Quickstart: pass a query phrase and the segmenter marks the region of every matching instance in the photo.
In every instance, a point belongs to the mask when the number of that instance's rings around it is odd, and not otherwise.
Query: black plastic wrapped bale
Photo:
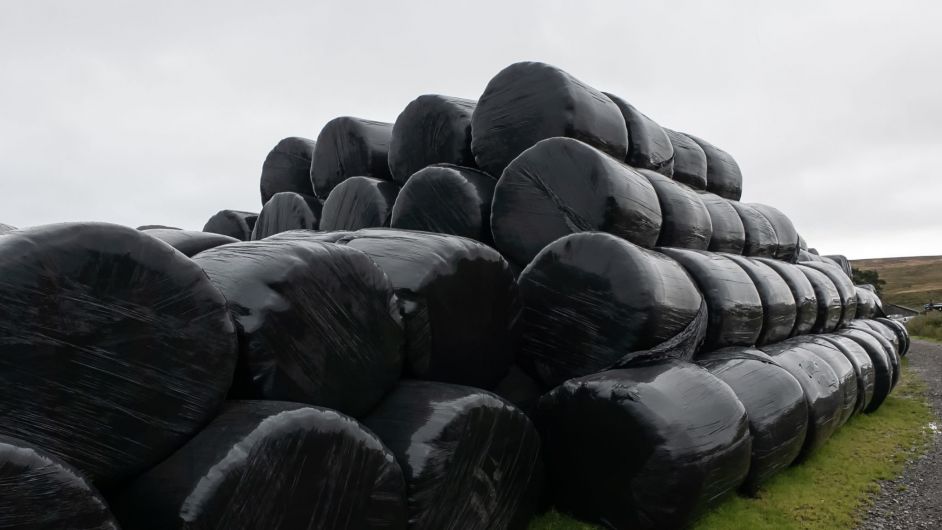
[[[0,434],[26,440],[78,469],[103,488],[135,475],[162,460],[203,426],[219,408],[231,383],[236,357],[236,328],[226,308],[226,300],[195,263],[160,241],[132,228],[101,223],[66,223],[24,229],[0,236],[0,418]]]
[[[876,292],[876,288],[871,284],[858,284],[854,286],[858,289],[858,295],[861,290],[869,292],[871,296],[870,297],[874,305],[874,309],[872,319],[881,318],[886,316],[881,298]],[[859,316],[859,307],[858,309],[858,314],[857,318],[864,318]],[[858,304],[860,304],[860,299],[858,296]]]
[[[752,453],[749,473],[741,488],[747,495],[754,495],[762,484],[778,472],[788,467],[797,457],[803,445],[808,427],[809,414],[802,387],[791,374],[779,366],[766,354],[757,349],[745,348],[728,348],[700,356],[696,362],[731,387],[746,410],[752,442]]]
[[[817,304],[817,317],[810,333],[829,332],[835,330],[839,324],[842,312],[842,307],[840,295],[833,283],[826,275],[819,271],[804,265],[797,265],[798,270],[804,274],[813,287]]]
[[[786,283],[791,291],[795,307],[795,324],[789,336],[803,335],[811,332],[817,319],[818,313],[818,304],[813,286],[806,276],[794,265],[767,258],[754,258],[756,262],[761,262],[776,272]]]
[[[328,231],[349,230],[358,230],[364,228],[372,228],[389,227],[393,206],[400,189],[393,182],[368,177],[350,177],[333,188],[324,203],[318,230]]]
[[[508,259],[520,265],[528,264],[544,246],[561,237],[574,232],[595,231],[607,232],[645,247],[655,246],[661,228],[662,216],[657,194],[648,180],[632,169],[583,142],[569,138],[556,137],[541,141],[512,161],[496,184],[491,213],[491,227],[496,245]]]
[[[744,242],[743,255],[754,257],[775,257],[779,245],[775,231],[770,221],[761,213],[750,205],[736,201],[729,201],[730,205],[736,210],[743,224],[745,237]]]
[[[654,188],[658,197],[662,216],[661,230],[657,242],[658,246],[686,248],[706,250],[709,246],[713,230],[709,212],[697,193],[685,186],[653,171],[643,169],[638,171],[647,178]]]
[[[521,274],[518,281],[524,308],[518,323],[520,342],[517,355],[520,366],[549,389],[568,379],[597,372],[622,363],[658,355],[692,358],[703,332],[703,300],[694,282],[681,265],[669,258],[605,233],[579,233],[567,236],[548,245]],[[652,352],[658,345],[682,337],[688,339],[663,352]],[[701,328],[698,333],[686,333],[688,328]]]
[[[525,529],[536,510],[543,484],[543,466],[540,456],[541,444],[539,434],[523,412],[493,394],[471,387],[423,381],[403,380],[363,422],[389,447],[401,466],[406,482],[409,528],[417,530],[459,529],[476,530],[501,529]]]
[[[423,95],[410,102],[398,117],[393,127],[388,156],[388,163],[392,179],[402,187],[412,175],[429,165],[445,163],[466,167],[476,167],[471,147],[471,117],[477,101],[440,95]]]
[[[750,206],[768,219],[776,236],[777,245],[773,253],[772,257],[792,263],[797,261],[799,250],[798,234],[791,220],[783,213],[774,207],[763,204],[755,203],[751,203]]]
[[[887,355],[893,370],[892,385],[891,389],[896,386],[901,376],[900,358],[892,342],[880,333],[865,325],[862,324],[858,326],[847,328],[841,331],[859,331],[873,337],[878,342],[880,346]]]
[[[761,331],[755,344],[762,345],[783,340],[790,336],[795,326],[797,313],[795,301],[789,286],[779,274],[768,266],[757,260],[735,255],[724,255],[727,259],[731,260],[742,268],[753,282],[761,300],[763,316]]]
[[[809,417],[808,428],[804,444],[796,462],[802,461],[822,446],[837,429],[841,418],[844,395],[837,376],[832,368],[823,360],[812,352],[793,341],[786,341],[761,347],[763,351],[772,357],[775,362],[790,373],[801,385],[808,405]]]
[[[876,378],[873,362],[865,349],[855,341],[845,336],[830,334],[822,334],[815,337],[829,341],[840,350],[853,366],[857,380],[858,400],[855,413],[864,412],[872,402],[875,390]]]
[[[829,365],[837,377],[841,388],[842,400],[841,415],[838,421],[838,428],[844,425],[856,411],[859,405],[858,384],[855,371],[852,363],[836,345],[829,341],[819,338],[814,334],[801,337],[797,337],[790,340],[813,353]]]
[[[704,369],[687,362],[668,360],[571,379],[541,398],[534,420],[540,428],[556,509],[610,528],[676,529],[686,527],[696,515],[742,484],[749,470],[751,441],[745,408],[730,387]]]
[[[803,237],[799,233],[798,240],[798,245],[800,250],[805,250],[805,252],[808,248],[808,247],[807,243]]]
[[[899,356],[902,349],[898,336],[895,331],[888,326],[875,320],[856,319],[849,324],[848,327],[854,327],[855,323],[857,325],[863,326],[880,334],[891,343],[897,356]]]
[[[800,250],[798,254],[798,259],[797,257],[798,262],[824,261],[819,256],[810,252],[804,250]]]
[[[315,195],[324,200],[335,186],[352,176],[364,176],[387,180],[392,180],[388,160],[388,154],[394,124],[351,117],[338,117],[328,122],[318,135],[310,168],[310,176]]]
[[[313,197],[314,193],[310,175],[312,157],[315,146],[315,141],[299,137],[290,137],[281,140],[268,154],[263,164],[260,180],[260,189],[262,206],[277,193],[284,192],[292,192]]]
[[[515,341],[511,327],[519,316],[520,308],[517,286],[507,261],[494,249],[473,240],[447,235],[385,229],[360,230],[337,240],[367,254],[388,276],[399,299],[405,326],[407,374],[413,378],[492,388],[505,376],[514,359]]]
[[[168,459],[137,478],[112,496],[114,510],[125,530],[228,529],[232,530],[269,529],[377,529],[404,530],[406,526],[405,486],[402,473],[392,454],[376,436],[352,418],[332,410],[300,404],[274,401],[231,401],[208,426]]]
[[[705,190],[707,185],[707,160],[703,149],[695,142],[684,134],[668,129],[664,129],[672,145],[674,154],[673,174],[672,179],[687,185],[696,190]]]
[[[748,275],[739,265],[719,254],[684,249],[660,248],[660,252],[679,262],[694,279],[706,302],[709,323],[702,351],[709,351],[729,346],[751,346],[755,344],[761,332],[763,323],[763,308],[761,299],[755,285]]]
[[[707,191],[713,193],[730,200],[737,201],[742,197],[742,175],[738,164],[730,154],[700,138],[688,134],[686,135],[699,145],[704,152],[707,160]]]
[[[604,93],[616,104],[625,120],[628,132],[628,151],[625,162],[631,166],[640,169],[648,169],[669,177],[673,174],[674,156],[674,150],[670,139],[664,129],[651,119],[624,100],[610,93]]]
[[[839,295],[842,309],[839,325],[843,325],[852,321],[856,316],[856,308],[857,304],[856,289],[850,278],[846,275],[840,269],[829,264],[818,262],[809,262],[801,264],[807,267],[812,268],[826,275],[831,281],[837,290]]]
[[[745,246],[745,230],[739,215],[728,200],[711,193],[701,193],[700,198],[710,215],[712,230],[712,235],[708,249],[713,252],[722,252],[734,254],[742,254]]]
[[[203,227],[203,232],[215,233],[232,237],[241,241],[246,241],[251,239],[252,232],[258,218],[258,214],[249,212],[230,210],[221,210],[211,217]]]
[[[466,237],[491,245],[493,241],[490,225],[490,213],[496,180],[483,172],[470,168],[444,164],[425,167],[412,175],[400,191],[393,208],[390,226],[394,228],[432,232]]]
[[[155,224],[150,225],[146,225],[138,226],[136,229],[140,231],[160,229],[171,230],[181,230],[181,228]],[[2,228],[7,225],[0,224],[0,232],[7,231],[13,230],[13,227],[7,227],[6,231]]]
[[[876,308],[877,300],[876,295],[871,291],[860,286],[855,285],[857,304],[855,317],[859,319],[870,319],[875,318],[877,310]]]
[[[88,479],[72,467],[38,448],[17,439],[0,436],[0,519],[0,529],[9,530],[17,529],[50,530],[118,530],[119,526],[112,515],[105,500]]]
[[[323,205],[317,198],[290,192],[281,192],[272,197],[263,207],[257,219],[251,235],[251,240],[260,240],[281,232],[300,229],[315,230],[319,228]]]
[[[344,246],[326,243],[269,240],[234,244],[205,251],[194,258],[228,300],[233,317],[239,326],[239,361],[232,392],[233,397],[294,401],[327,407],[358,417],[370,410],[395,383],[402,371],[403,328],[392,286],[383,272],[363,253]]]
[[[530,414],[544,392],[542,386],[517,365],[512,365],[507,375],[494,389],[492,392],[524,411],[525,413]]]
[[[822,257],[835,262],[848,278],[852,278],[853,276],[852,267],[849,260],[843,255],[827,255]]]
[[[239,242],[238,239],[224,235],[207,232],[182,230],[176,229],[148,229],[143,232],[168,244],[186,256],[191,257],[205,250],[226,244]]]
[[[895,370],[889,354],[873,336],[861,330],[853,329],[846,329],[838,332],[834,335],[849,338],[864,348],[873,363],[875,380],[873,395],[869,404],[863,411],[867,413],[873,412],[879,408],[892,390],[894,384]]]
[[[628,134],[624,118],[616,104],[608,97],[556,67],[537,62],[520,62],[508,66],[489,81],[472,116],[472,150],[478,167],[497,178],[512,160],[541,140],[554,137],[568,137],[580,140],[620,160],[625,160],[628,152]]]
[[[900,348],[900,356],[905,356],[908,351],[910,344],[910,339],[908,331],[904,325],[897,321],[887,318],[881,317],[874,320],[885,325],[891,329],[896,333],[899,340]]]

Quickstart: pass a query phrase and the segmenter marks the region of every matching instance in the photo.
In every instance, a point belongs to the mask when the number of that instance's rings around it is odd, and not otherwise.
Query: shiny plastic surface
[[[865,325],[861,325],[843,329],[843,331],[849,331],[858,330],[873,337],[879,344],[881,348],[887,355],[893,369],[892,385],[891,389],[898,383],[901,375],[900,358],[892,342],[885,337],[880,333]]]
[[[900,356],[905,356],[908,351],[910,344],[910,340],[908,331],[904,325],[897,321],[890,319],[881,317],[876,319],[875,320],[891,328],[898,336],[900,347]]]
[[[355,176],[344,180],[333,189],[325,200],[318,229],[323,231],[354,230],[369,228],[389,227],[393,206],[400,189],[393,182],[372,178]]]
[[[755,494],[761,485],[775,474],[791,465],[801,451],[807,431],[809,414],[802,387],[790,373],[776,364],[771,357],[757,349],[736,347],[724,349],[699,356],[696,362],[731,387],[746,410],[752,442],[752,453],[749,473],[741,488],[747,494]]]
[[[401,466],[407,486],[409,528],[417,530],[452,530],[525,529],[534,513],[543,483],[543,465],[540,458],[540,436],[524,413],[491,393],[470,387],[422,381],[403,380],[364,422],[389,447]]]
[[[399,193],[392,211],[391,228],[425,231],[467,237],[489,245],[493,244],[490,223],[491,204],[497,180],[488,175],[475,169],[446,164],[437,164],[420,170],[410,177]]]
[[[841,417],[838,421],[838,428],[844,425],[856,411],[859,405],[858,384],[855,371],[852,363],[836,345],[815,335],[800,336],[790,340],[816,355],[831,367],[838,379],[842,395]]]
[[[798,254],[798,262],[823,261],[821,257],[806,250],[800,250]]]
[[[848,326],[849,327],[854,324],[861,324],[881,335],[891,343],[897,356],[899,356],[902,349],[900,344],[899,337],[893,329],[883,323],[870,319],[862,319],[858,318],[851,322]]]
[[[238,239],[224,235],[207,232],[180,230],[178,229],[148,229],[143,232],[168,244],[186,256],[191,257],[205,250],[226,244],[239,242]]]
[[[164,462],[140,476],[112,496],[115,512],[125,530],[222,529],[233,530],[271,529],[289,530],[302,528],[331,530],[388,529],[404,530],[407,526],[403,475],[393,456],[377,437],[352,418],[328,409],[278,401],[231,401],[207,427]]]
[[[670,139],[665,131],[655,122],[626,101],[610,93],[604,93],[616,104],[625,120],[628,132],[628,152],[624,162],[635,168],[652,170],[669,177],[673,174],[674,156],[674,150]]]
[[[624,118],[615,103],[602,93],[555,67],[537,62],[520,62],[508,66],[489,81],[472,116],[472,150],[478,167],[497,178],[512,160],[541,140],[554,137],[568,137],[580,140],[620,160],[625,160],[628,150],[628,134]]]
[[[471,149],[471,117],[477,101],[440,95],[422,95],[409,103],[398,117],[393,126],[388,155],[388,163],[392,179],[402,187],[412,175],[430,165],[444,163],[467,167],[477,167]]]
[[[140,231],[151,230],[156,229],[177,230],[181,230],[180,228],[176,227],[154,224],[149,225],[145,225],[139,226],[136,229]],[[7,227],[7,230],[2,229],[4,225],[0,224],[0,232],[14,230],[15,228],[11,227]]]
[[[819,271],[827,276],[831,281],[837,290],[839,295],[842,309],[839,326],[844,325],[850,322],[855,318],[856,314],[857,299],[855,286],[849,277],[839,268],[826,263],[818,262],[809,262],[801,264]]]
[[[326,243],[268,240],[233,244],[206,251],[193,258],[228,300],[231,313],[239,326],[239,362],[231,394],[238,398],[287,400],[328,407],[358,417],[370,410],[395,383],[402,371],[403,328],[392,286],[384,273],[364,254],[348,247]]]
[[[256,222],[258,218],[258,214],[249,212],[229,210],[221,210],[211,217],[203,227],[203,232],[222,234],[243,241],[250,240]]]
[[[822,258],[828,259],[834,261],[837,265],[844,273],[849,279],[853,277],[852,267],[849,260],[843,255],[827,255]]]
[[[387,180],[392,180],[388,162],[388,152],[392,136],[393,124],[352,117],[338,117],[328,122],[317,137],[310,168],[310,176],[316,197],[324,200],[335,186],[352,176],[364,176]]]
[[[777,236],[771,222],[761,213],[750,205],[736,201],[728,202],[737,212],[743,224],[745,237],[744,242],[743,255],[754,257],[774,257],[779,246]]]
[[[749,470],[751,441],[745,408],[730,388],[703,368],[678,360],[667,360],[569,380],[541,398],[535,417],[542,434],[555,505],[558,510],[613,529],[640,528],[674,529],[686,527],[696,514],[741,485]]]
[[[810,332],[815,333],[829,332],[837,329],[843,310],[840,295],[833,283],[824,273],[804,265],[795,266],[804,274],[813,287],[817,303],[817,318]]]
[[[557,137],[541,141],[524,152],[507,166],[495,189],[491,213],[491,226],[496,245],[509,260],[521,265],[529,263],[543,247],[563,236],[574,232],[595,231],[607,232],[645,247],[655,246],[661,228],[662,216],[657,195],[652,185],[637,172],[589,145],[574,139]]]
[[[786,215],[776,208],[764,204],[754,203],[750,203],[751,207],[767,218],[771,225],[776,236],[777,245],[774,250],[772,257],[792,263],[797,261],[799,249],[799,236],[792,222]]]
[[[702,298],[693,280],[677,262],[658,253],[644,249],[611,235],[602,233],[579,233],[567,236],[548,245],[521,274],[518,281],[524,309],[518,322],[520,344],[517,355],[520,366],[548,389],[570,378],[594,373],[622,363],[653,355],[648,350],[679,335],[702,319],[701,310]],[[690,359],[698,344],[679,345],[671,354]]]
[[[261,204],[265,205],[276,193],[285,192],[292,192],[313,197],[314,193],[310,177],[311,162],[315,144],[314,140],[298,137],[290,137],[281,140],[268,154],[263,164],[260,181]]]
[[[763,318],[761,331],[756,341],[756,345],[762,345],[783,340],[790,336],[795,326],[797,311],[794,297],[789,286],[777,272],[762,262],[754,259],[736,255],[724,254],[723,257],[731,260],[742,268],[753,282],[760,297],[762,305]]]
[[[739,215],[728,200],[711,193],[701,193],[700,198],[710,215],[712,230],[712,235],[708,249],[713,252],[724,252],[734,254],[742,254],[745,246],[745,229]]]
[[[877,309],[877,297],[873,292],[858,285],[855,285],[857,304],[855,317],[861,319],[871,319],[876,317]]]
[[[795,324],[789,335],[794,336],[810,333],[815,324],[818,314],[817,300],[813,286],[805,275],[794,265],[777,260],[766,258],[754,258],[755,261],[762,263],[775,271],[786,283],[791,291],[795,307]]]
[[[840,330],[836,335],[846,337],[863,347],[873,363],[875,380],[873,395],[869,404],[863,411],[869,413],[878,409],[892,390],[895,369],[889,354],[873,336],[863,331],[855,329]]]
[[[706,155],[707,163],[707,191],[737,202],[742,196],[742,176],[741,171],[736,161],[730,154],[700,138],[688,134],[686,135],[699,145]]]
[[[869,406],[873,398],[875,387],[876,377],[873,362],[865,349],[855,341],[847,337],[833,334],[823,334],[815,337],[829,341],[841,351],[853,366],[857,382],[857,394],[858,398],[855,413],[864,412]]]
[[[703,149],[686,135],[669,129],[664,129],[672,145],[674,154],[673,174],[672,178],[696,190],[705,190],[707,185],[707,160]]]
[[[684,185],[653,171],[643,169],[638,172],[646,177],[653,186],[658,197],[662,216],[662,223],[657,245],[662,246],[706,250],[709,246],[713,231],[709,212],[697,193]]]
[[[101,223],[65,223],[24,229],[0,236],[0,434],[24,440],[78,468],[99,487],[107,487],[136,474],[166,457],[212,417],[229,389],[235,364],[236,332],[224,298],[195,263],[167,245],[133,228]]]
[[[260,240],[275,234],[290,230],[303,229],[314,230],[318,229],[322,212],[322,203],[314,197],[301,195],[291,192],[281,192],[273,196],[263,207],[257,219],[250,240]]]

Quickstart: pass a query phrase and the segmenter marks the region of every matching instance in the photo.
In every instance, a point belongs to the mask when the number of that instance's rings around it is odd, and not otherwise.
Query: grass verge
[[[908,368],[908,363],[903,359],[903,377],[894,392],[875,413],[857,415],[834,435],[824,447],[802,464],[785,470],[767,483],[755,498],[733,496],[705,515],[692,527],[696,530],[829,529],[853,528],[869,504],[871,495],[879,491],[878,481],[892,478],[898,475],[907,460],[925,449],[931,435],[927,426],[933,416],[925,397],[926,389],[924,382]],[[591,530],[598,527],[577,521],[555,512],[550,512],[534,520],[528,530]]]
[[[916,336],[938,342],[942,340],[942,312],[936,311],[925,314],[919,315],[907,321],[906,326],[912,336]]]

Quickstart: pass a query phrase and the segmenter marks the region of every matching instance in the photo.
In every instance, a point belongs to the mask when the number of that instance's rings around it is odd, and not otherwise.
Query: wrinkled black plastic
[[[625,160],[628,150],[628,134],[624,119],[618,107],[608,97],[556,67],[536,62],[520,62],[508,66],[489,81],[472,116],[472,150],[478,167],[497,178],[515,157],[541,140],[554,137],[568,137],[580,140],[607,153],[619,160]]]
[[[894,329],[878,321],[870,319],[857,319],[850,324],[858,323],[866,326],[881,335],[891,343],[897,356],[901,356],[902,347],[897,334]]]
[[[403,475],[391,453],[376,436],[350,417],[328,409],[278,401],[233,401],[202,431],[168,459],[139,477],[111,497],[124,530],[221,529],[235,530],[266,529],[406,529],[406,511]]]
[[[277,193],[284,192],[292,192],[313,197],[314,193],[310,176],[312,156],[315,146],[315,142],[309,139],[298,137],[290,137],[281,140],[268,154],[263,164],[260,180],[260,189],[262,206]]]
[[[849,279],[853,277],[852,267],[849,260],[843,255],[827,255],[822,257],[834,261]]]
[[[808,251],[804,250],[800,250],[798,254],[798,259],[797,257],[798,262],[806,262],[819,261],[823,261],[821,257]]]
[[[865,349],[873,364],[874,368],[875,380],[873,396],[869,404],[864,411],[868,413],[877,410],[892,390],[896,371],[890,354],[873,335],[858,329],[844,329],[835,334],[852,339]]]
[[[876,377],[873,362],[865,349],[859,344],[849,337],[832,334],[823,334],[816,337],[829,341],[841,351],[853,366],[857,381],[857,391],[858,399],[855,413],[864,412],[869,406],[874,396]]]
[[[355,176],[344,180],[331,191],[324,203],[318,228],[324,231],[355,230],[366,228],[389,227],[393,206],[400,189],[393,182],[373,178]]]
[[[743,255],[755,257],[774,257],[779,246],[778,240],[774,229],[769,220],[761,213],[750,205],[736,201],[729,201],[730,205],[736,210],[743,224],[745,237],[744,242]]]
[[[765,264],[779,274],[789,287],[795,304],[795,324],[789,336],[795,336],[810,333],[814,326],[818,315],[818,306],[814,288],[806,276],[794,265],[767,258],[753,258],[759,262]]]
[[[728,200],[711,193],[701,193],[700,198],[710,215],[712,230],[712,236],[708,250],[715,252],[724,252],[734,254],[742,254],[745,246],[745,229],[739,215]]]
[[[226,244],[239,242],[238,239],[224,235],[207,232],[180,230],[178,229],[149,229],[143,231],[148,235],[156,238],[168,244],[186,256],[191,257],[205,250]]]
[[[855,317],[861,319],[871,319],[876,317],[877,311],[877,296],[873,292],[858,285],[855,286],[857,302]]]
[[[402,367],[403,330],[392,286],[381,270],[364,254],[353,249],[328,243],[268,240],[260,242],[243,242],[205,251],[194,258],[228,300],[233,317],[239,326],[239,362],[231,395],[240,398],[289,400],[327,407],[355,416],[361,416],[371,409],[399,378]]]
[[[699,145],[704,152],[707,160],[707,190],[720,196],[737,202],[742,196],[742,176],[740,168],[734,158],[728,153],[700,138],[687,134],[687,136]]]
[[[658,197],[662,216],[662,223],[657,245],[662,246],[706,250],[709,246],[713,230],[709,212],[697,193],[689,188],[658,173],[645,169],[638,171],[647,178],[654,188]]]
[[[842,309],[839,325],[844,325],[850,322],[855,318],[857,302],[856,289],[851,279],[838,268],[826,263],[818,262],[809,262],[801,264],[814,269],[824,274],[831,281],[838,292]]]
[[[750,203],[751,207],[767,218],[771,225],[776,237],[777,245],[774,250],[772,257],[792,263],[797,261],[799,250],[799,236],[791,220],[783,213],[774,207],[763,204],[755,203]]]
[[[540,436],[524,413],[491,393],[470,387],[430,382],[403,380],[364,422],[389,447],[401,466],[407,485],[409,529],[434,530],[449,528],[473,530],[505,529],[525,529],[535,512],[543,482],[543,465],[540,458]]]
[[[568,379],[600,371],[616,364],[649,356],[648,350],[681,334],[698,319],[702,298],[694,282],[681,266],[673,260],[608,234],[600,233],[579,233],[564,237],[548,245],[519,276],[520,294],[524,307],[517,326],[520,337],[518,361],[522,368],[549,389]],[[694,343],[671,353],[690,359],[697,347]]]
[[[155,225],[146,225],[138,226],[136,229],[140,231],[159,229],[174,230],[181,230],[181,228],[162,225]],[[7,227],[6,231],[2,228],[7,225],[0,224],[0,232],[7,231],[13,230],[13,227]]]
[[[775,474],[787,467],[796,459],[803,446],[808,427],[809,412],[801,385],[791,374],[779,366],[766,354],[757,349],[745,348],[729,348],[698,356],[697,363],[730,386],[746,410],[752,441],[752,453],[749,473],[741,488],[747,494],[755,494],[761,485]]]
[[[0,233],[3,233],[11,231],[18,229],[17,228],[13,226],[1,223],[0,224]]]
[[[495,243],[502,253],[517,264],[526,265],[546,245],[569,233],[588,231],[608,232],[645,247],[655,246],[661,228],[662,216],[656,192],[648,180],[635,171],[587,144],[574,139],[557,137],[541,141],[524,152],[507,166],[495,189],[491,213],[491,225]]]
[[[866,334],[871,336],[875,339],[886,354],[893,370],[892,375],[892,383],[891,390],[899,381],[901,374],[900,358],[892,342],[879,332],[875,331],[870,327],[864,324],[857,325],[850,328],[845,328],[841,331],[853,331],[858,330]]]
[[[910,344],[910,340],[908,331],[904,325],[897,321],[882,317],[875,320],[894,330],[898,337],[900,346],[900,356],[905,356],[908,351]]]
[[[200,428],[216,411],[229,388],[235,364],[236,332],[224,298],[195,263],[167,245],[133,228],[101,223],[67,223],[23,229],[0,236],[0,434],[25,440],[81,470],[99,487],[110,486],[161,461]]]
[[[74,468],[28,443],[0,435],[0,529],[9,530],[17,529],[50,530],[118,530],[118,526],[110,512],[105,500],[90,482]]]
[[[409,103],[396,120],[393,126],[388,155],[388,163],[392,179],[402,187],[412,175],[429,165],[445,163],[468,167],[475,167],[474,155],[471,150],[471,116],[478,102],[471,100],[440,95],[422,95]]]
[[[633,528],[672,529],[685,527],[695,515],[741,485],[748,472],[751,446],[746,411],[730,387],[699,366],[676,360],[669,360],[624,369],[614,370],[567,381],[541,399],[535,417],[542,435],[556,509],[583,519],[617,529]]]
[[[810,332],[814,333],[830,332],[836,329],[840,321],[843,308],[840,295],[833,283],[824,273],[804,265],[797,265],[798,270],[804,274],[813,287],[817,304],[817,318]]]
[[[316,196],[324,200],[335,186],[352,176],[365,176],[391,181],[391,176],[388,161],[388,152],[392,136],[393,124],[352,117],[338,117],[328,122],[318,135],[314,149],[310,171],[310,176]]]
[[[820,338],[814,335],[809,335],[790,339],[804,348],[813,353],[829,365],[837,377],[841,390],[842,399],[841,414],[836,427],[841,428],[853,415],[859,406],[858,385],[856,374],[852,363],[836,345],[829,341]]]
[[[318,230],[323,206],[321,201],[314,197],[306,196],[291,192],[282,192],[273,196],[263,207],[257,219],[251,235],[251,240],[260,240],[275,234],[291,230],[301,229]]]
[[[221,210],[211,217],[203,227],[203,232],[215,233],[228,236],[243,241],[250,240],[255,225],[259,214],[248,212],[229,210]]]
[[[684,134],[668,129],[664,129],[672,145],[674,154],[673,179],[687,185],[696,190],[705,190],[707,185],[707,160],[703,149],[695,142]]]
[[[789,286],[777,272],[758,260],[736,255],[725,254],[724,257],[731,260],[742,268],[753,282],[761,300],[763,316],[761,331],[756,341],[756,345],[762,345],[783,340],[790,336],[795,326],[797,312],[794,298]]]
[[[659,251],[679,262],[693,278],[702,293],[708,308],[709,324],[702,351],[709,351],[729,346],[751,346],[755,344],[761,332],[763,323],[763,312],[762,301],[754,283],[746,272],[737,264],[721,255],[708,252],[682,249],[660,248]]]
[[[424,168],[412,175],[400,191],[393,208],[390,226],[394,228],[450,234],[474,239],[490,245],[493,241],[490,225],[490,213],[496,180],[483,172],[469,168],[446,164],[439,164]]]
[[[673,174],[674,156],[674,150],[670,139],[664,129],[651,119],[624,100],[610,93],[604,93],[616,104],[625,120],[628,132],[628,152],[625,160],[630,166],[640,169],[648,169],[669,177]]]
[[[882,300],[880,298],[876,293],[876,288],[871,284],[857,284],[858,294],[860,289],[867,291],[872,294],[871,298],[874,304],[874,312],[873,316],[868,318],[882,318],[886,316],[883,306]],[[858,304],[860,304],[860,300],[858,296]],[[858,318],[862,318],[858,314]]]

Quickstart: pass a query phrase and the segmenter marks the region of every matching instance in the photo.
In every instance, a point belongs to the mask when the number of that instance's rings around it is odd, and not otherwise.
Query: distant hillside
[[[920,257],[885,258],[877,259],[855,260],[851,262],[854,268],[876,270],[886,283],[884,288],[883,299],[887,302],[901,305],[921,310],[923,305],[931,299],[936,302],[942,302],[942,256],[926,256]]]

